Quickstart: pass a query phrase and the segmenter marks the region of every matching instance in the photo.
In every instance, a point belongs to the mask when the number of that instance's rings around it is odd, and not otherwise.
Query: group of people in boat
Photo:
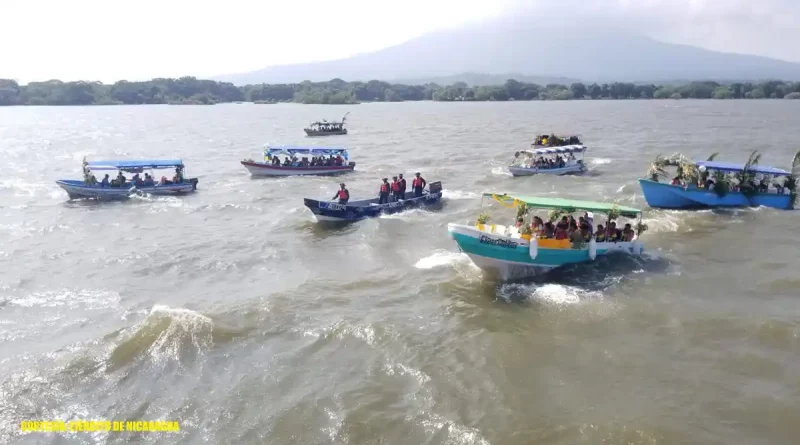
[[[316,122],[311,124],[310,130],[314,131],[323,132],[339,132],[343,131],[343,123],[333,122]]]
[[[86,173],[85,181],[89,186],[110,187],[118,188],[127,187],[150,187],[159,185],[178,184],[184,182],[182,167],[177,167],[174,175],[171,181],[164,175],[157,183],[153,176],[148,173],[144,173],[144,179],[137,173],[129,180],[120,170],[116,177],[112,179],[106,173],[102,180],[98,181],[94,174],[90,172]]]
[[[736,192],[749,192],[768,193],[770,186],[770,177],[764,174],[757,183],[753,178],[749,178],[743,183],[732,183],[730,187],[731,191]],[[714,191],[716,184],[714,180],[706,174],[697,181],[697,188],[710,191]],[[686,187],[687,183],[679,175],[672,179],[671,184]],[[776,183],[772,184],[778,194],[785,194],[785,184]]]
[[[379,204],[383,204],[391,202],[395,202],[406,199],[407,182],[402,173],[397,176],[393,176],[391,184],[387,178],[383,178],[380,186],[379,195]],[[422,197],[424,188],[427,184],[426,180],[422,178],[420,172],[416,172],[412,183],[413,197]]]
[[[380,187],[378,204],[385,204],[391,202],[396,202],[406,199],[407,183],[402,173],[392,177],[392,181],[390,184],[387,178],[383,178]],[[428,182],[422,177],[420,172],[416,172],[411,184],[413,193],[413,197],[421,197]],[[346,187],[346,183],[341,183],[340,188],[333,197],[332,200],[338,200],[338,204],[347,204],[350,198],[350,194]]]
[[[271,165],[275,166],[308,168],[309,167],[320,167],[343,166],[345,161],[343,157],[340,154],[336,156],[330,155],[329,157],[321,156],[313,156],[310,160],[307,156],[300,159],[296,156],[291,157],[286,156],[282,164],[278,156],[272,156],[271,161]]]
[[[566,167],[568,161],[572,161],[576,159],[572,153],[570,153],[565,157],[558,155],[555,158],[551,157],[545,158],[541,156],[537,159],[533,159],[526,165],[528,168],[545,169],[553,169],[562,168]]]
[[[588,242],[593,239],[597,242],[631,242],[635,237],[635,232],[630,224],[625,224],[623,228],[619,229],[615,221],[610,221],[606,227],[599,223],[594,230],[593,223],[593,215],[587,212],[577,220],[571,215],[564,215],[556,224],[550,221],[544,222],[539,216],[534,216],[530,224],[531,232],[539,239],[569,240],[573,242]],[[524,227],[525,223],[522,217],[518,217],[516,227],[519,231]]]
[[[580,145],[581,143],[580,139],[576,136],[560,137],[553,134],[549,135],[543,135],[537,136],[533,144],[533,145],[538,146],[556,147],[560,146],[573,145]]]

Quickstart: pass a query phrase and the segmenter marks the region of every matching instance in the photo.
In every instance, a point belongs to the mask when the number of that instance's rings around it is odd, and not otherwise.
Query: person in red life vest
[[[424,178],[422,178],[420,173],[416,171],[415,177],[412,182],[412,187],[414,191],[414,197],[418,197],[422,196],[424,188],[427,184]]]
[[[349,200],[349,196],[350,198],[349,192],[346,188],[345,183],[341,183],[340,186],[340,190],[338,190],[332,199],[338,199],[339,204],[346,204]]]
[[[404,200],[405,200],[405,193],[407,188],[407,184],[405,178],[404,180],[403,173],[399,174],[399,182],[400,188],[399,195],[399,199]]]
[[[389,194],[390,186],[388,182],[388,178],[383,178],[383,182],[380,187],[379,198],[379,204],[389,203]]]
[[[394,202],[398,201],[399,197],[400,189],[400,184],[397,176],[394,176],[391,185],[391,200]]]

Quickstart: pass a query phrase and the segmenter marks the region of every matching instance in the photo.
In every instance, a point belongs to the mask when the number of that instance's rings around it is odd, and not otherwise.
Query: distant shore
[[[686,99],[800,99],[800,82],[770,81],[757,83],[739,82],[726,84],[710,81],[699,81],[672,85],[639,84],[619,82],[598,84],[573,83],[569,85],[556,84],[540,85],[510,79],[502,85],[488,86],[469,86],[461,81],[447,86],[434,84],[416,85],[395,84],[374,80],[366,82],[347,82],[337,78],[327,82],[304,82],[293,84],[261,84],[238,87],[230,83],[185,77],[176,79],[155,79],[143,82],[120,81],[113,84],[103,84],[99,82],[63,82],[56,80],[20,85],[12,80],[0,79],[0,106],[43,105],[120,105],[143,104],[209,105],[221,103],[252,102],[258,104],[271,104],[285,102],[308,104],[357,104],[363,102],[441,101],[447,102],[565,100]]]

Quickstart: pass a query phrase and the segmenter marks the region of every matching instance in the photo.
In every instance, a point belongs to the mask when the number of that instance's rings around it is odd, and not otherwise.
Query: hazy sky
[[[0,78],[13,78],[23,81],[52,79],[113,81],[121,79],[138,80],[186,75],[202,77],[255,70],[266,66],[339,58],[392,45],[430,31],[505,15],[526,16],[533,14],[565,21],[565,30],[575,32],[575,23],[601,23],[641,32],[666,41],[690,44],[718,50],[762,55],[800,62],[800,0],[405,0],[397,3],[384,0],[261,0],[191,1],[179,0],[0,0],[3,19],[0,28]]]

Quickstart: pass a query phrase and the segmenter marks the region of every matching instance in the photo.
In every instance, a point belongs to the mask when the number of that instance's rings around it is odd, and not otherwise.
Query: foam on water
[[[601,292],[591,291],[577,287],[559,284],[548,283],[543,285],[533,284],[505,284],[501,286],[498,292],[498,296],[507,300],[511,300],[530,299],[546,305],[561,306],[575,305],[587,300],[595,300],[604,298]]]
[[[607,158],[594,158],[590,161],[592,165],[602,165],[609,164],[613,161],[612,160]]]
[[[481,195],[477,193],[473,192],[466,192],[458,190],[454,190],[444,189],[442,195],[444,199],[453,200],[460,200],[477,199],[481,197]]]
[[[491,171],[493,175],[501,176],[505,176],[512,177],[513,175],[508,171],[507,167],[493,167]]]
[[[453,266],[460,264],[472,264],[472,263],[467,255],[462,253],[454,252],[443,250],[439,250],[434,253],[417,261],[414,266],[418,269],[431,269],[440,267]]]

